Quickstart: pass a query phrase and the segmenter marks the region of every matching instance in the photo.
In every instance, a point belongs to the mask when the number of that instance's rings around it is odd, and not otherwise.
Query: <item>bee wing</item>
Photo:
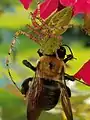
[[[34,109],[38,104],[39,102],[39,98],[42,91],[42,83],[40,79],[41,78],[33,78],[31,85],[29,86],[29,90],[27,96],[27,100],[30,106],[30,109]]]
[[[31,120],[36,120],[39,116],[41,112],[41,107],[40,109],[39,103],[43,101],[39,101],[41,100],[39,99],[42,91],[42,83],[40,79],[41,78],[34,78],[32,81],[32,82],[29,89],[28,93],[26,97],[27,97],[27,119],[29,120],[33,119]]]
[[[70,100],[67,92],[65,88],[61,88],[61,94],[60,99],[61,97],[61,103],[64,111],[67,118],[67,120],[73,120],[73,116],[72,111]]]

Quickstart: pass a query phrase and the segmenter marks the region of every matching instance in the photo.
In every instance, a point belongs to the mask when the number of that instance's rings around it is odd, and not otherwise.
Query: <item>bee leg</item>
[[[66,86],[66,89],[69,97],[71,97],[71,92],[70,88]]]
[[[28,77],[30,78],[25,79],[22,84],[21,87],[21,93],[25,95],[26,96],[27,91],[28,93],[29,86],[29,82],[33,80],[33,77]]]
[[[37,52],[39,55],[39,57],[43,56],[42,50],[41,52],[39,48]]]
[[[36,67],[34,67],[31,63],[26,60],[23,60],[22,62],[25,66],[29,68],[35,72],[36,71]]]
[[[65,73],[64,78],[66,80],[76,81],[74,80],[76,79],[72,76]]]

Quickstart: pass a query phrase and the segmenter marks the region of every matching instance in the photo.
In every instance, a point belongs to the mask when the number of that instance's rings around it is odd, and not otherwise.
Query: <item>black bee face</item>
[[[54,53],[51,55],[45,55],[47,56],[51,56],[55,57],[58,56],[58,58],[64,59],[64,58],[66,54],[66,49],[62,46],[61,45],[59,49],[57,49],[56,53]],[[43,56],[43,53],[40,49],[36,52],[38,53],[40,57]]]
[[[62,46],[61,45],[60,49],[57,50],[57,54],[59,58],[63,58],[63,60],[66,54],[66,49]]]

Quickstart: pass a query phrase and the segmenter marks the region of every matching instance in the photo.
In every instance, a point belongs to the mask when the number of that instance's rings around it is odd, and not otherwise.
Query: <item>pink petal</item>
[[[41,4],[40,9],[41,13],[40,11],[40,16],[44,19],[48,17],[52,12],[56,10],[58,6],[58,2],[60,1],[57,0],[47,0]]]
[[[59,11],[63,9],[64,8],[66,7],[64,6],[59,2],[58,4],[57,11]]]
[[[82,13],[90,13],[90,0],[77,0],[77,3],[75,3],[74,8],[74,12],[75,14]]]
[[[42,4],[41,2],[40,9],[40,16],[44,19],[45,19],[50,15],[56,10],[58,10],[58,11],[64,8],[65,7],[61,4],[60,4],[59,0],[45,0]],[[37,8],[34,13],[36,14],[37,12]]]
[[[74,13],[75,15],[81,13],[90,13],[90,0],[60,0],[61,4],[65,6],[73,6]]]
[[[88,60],[81,68],[74,76],[74,77],[80,79],[78,80],[82,79],[86,84],[90,85],[90,60]]]
[[[25,9],[28,9],[30,4],[31,4],[32,0],[20,0],[20,1],[23,5]]]
[[[85,12],[86,4],[86,0],[78,0],[76,4],[74,6],[74,13],[76,14]]]
[[[60,3],[65,6],[72,6],[78,1],[76,0],[60,0]]]
[[[87,0],[86,5],[86,9],[85,13],[90,13],[90,0]],[[85,7],[85,6],[84,5],[84,7]]]

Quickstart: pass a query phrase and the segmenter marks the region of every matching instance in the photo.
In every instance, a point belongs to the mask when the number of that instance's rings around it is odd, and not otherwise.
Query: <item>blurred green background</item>
[[[10,80],[5,63],[5,62],[9,48],[15,32],[21,29],[24,30],[26,29],[25,25],[27,24],[31,24],[29,13],[35,8],[36,4],[35,0],[34,1],[32,5],[28,11],[25,10],[18,0],[0,0],[0,120],[26,120],[26,105],[24,101],[22,96],[18,92]],[[39,57],[36,52],[39,47],[36,43],[29,39],[24,36],[20,36],[15,46],[15,49],[11,58],[10,64],[11,72],[12,75],[14,80],[17,84],[20,88],[20,86],[24,79],[30,77],[28,76],[33,76],[34,73],[27,68],[22,64],[22,59],[27,59],[31,61],[34,65],[36,65],[36,61]],[[90,37],[86,35],[85,34],[80,28],[76,27],[75,27],[68,29],[63,35],[63,43],[68,44],[72,49],[74,54],[77,59],[78,60],[73,60],[68,63],[70,67],[66,69],[67,73],[71,74],[72,75],[76,72],[77,72],[80,67],[89,59],[90,59]],[[74,120],[89,120],[90,118],[90,87],[89,87],[77,82],[68,82],[68,86],[71,88],[72,94],[71,100],[74,118]],[[46,120],[44,119],[51,120],[49,119],[56,120],[65,120],[65,116],[64,116],[59,100],[59,104],[53,109],[48,112],[43,112],[40,117],[39,120]],[[81,15],[78,15],[77,17],[73,19],[72,23],[76,25],[82,23]]]

